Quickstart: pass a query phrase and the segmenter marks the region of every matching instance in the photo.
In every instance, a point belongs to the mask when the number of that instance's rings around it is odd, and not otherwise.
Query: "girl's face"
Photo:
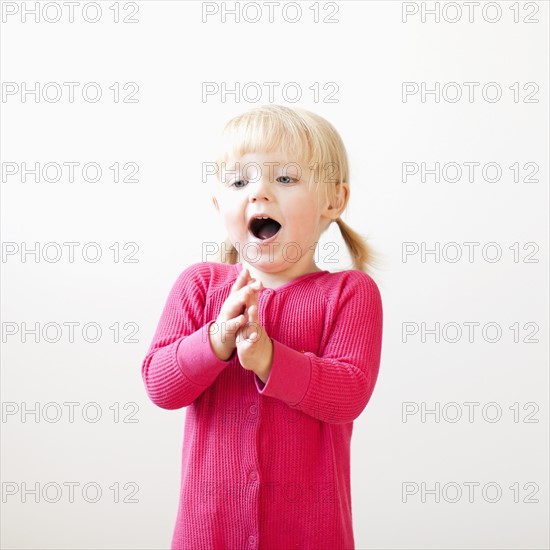
[[[239,159],[229,158],[222,168],[217,185],[217,192],[213,199],[215,207],[222,216],[228,236],[243,260],[262,271],[273,273],[289,269],[295,275],[317,269],[312,258],[321,234],[336,216],[333,209],[326,212],[326,205],[322,204],[317,192],[313,174],[307,163],[279,151],[271,154],[249,153]],[[252,221],[257,214],[267,216],[276,222],[264,221]]]

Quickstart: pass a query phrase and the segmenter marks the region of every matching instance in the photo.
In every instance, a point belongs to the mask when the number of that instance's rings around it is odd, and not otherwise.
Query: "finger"
[[[246,317],[243,313],[227,321],[226,328],[227,332],[235,332],[239,330],[239,328],[245,324]]]
[[[250,343],[254,343],[258,341],[262,332],[262,328],[258,321],[258,309],[256,305],[253,305],[248,308],[248,322],[245,326],[247,327],[249,334],[247,339]]]
[[[247,309],[249,323],[257,323],[257,305],[255,304],[251,304]]]
[[[246,284],[241,288],[230,295],[222,307],[224,316],[229,318],[245,312],[246,308],[252,303],[252,295],[258,292],[259,281],[254,281]]]
[[[251,303],[259,304],[258,303],[258,299],[259,293],[262,288],[262,284],[261,281],[258,281],[258,285],[251,285],[254,290],[254,291],[251,296]]]
[[[248,306],[247,310],[249,314],[249,322],[258,322],[258,309],[259,289],[250,294],[248,302]]]
[[[250,320],[248,310],[246,307],[243,313],[243,325],[241,326],[245,327],[249,324]]]
[[[251,301],[253,295],[258,292],[259,285],[259,281],[254,281],[249,283],[242,288],[236,293],[236,297],[237,301],[241,307],[247,307],[250,305]]]
[[[247,283],[241,278],[242,272],[241,273],[233,285],[232,285],[230,293],[222,308],[225,317],[231,317],[243,312],[243,311],[247,306],[248,298],[248,294],[250,291],[251,286],[250,282]]]
[[[242,288],[248,281],[250,277],[250,272],[249,274],[248,269],[243,267],[242,271],[239,274],[237,278],[231,288],[231,292],[237,291],[238,290]]]
[[[252,304],[247,310],[247,321],[246,326],[251,328],[249,330],[253,331],[257,333],[261,331],[261,329],[258,320],[258,310],[257,305]]]
[[[237,291],[243,287],[247,282],[249,278],[250,275],[247,269],[243,268],[243,269],[239,274],[237,278],[231,288],[231,292],[233,292]]]
[[[249,285],[253,290],[254,291],[251,295],[251,303],[257,303],[258,301],[259,294],[263,287],[261,281],[257,281],[253,284]]]

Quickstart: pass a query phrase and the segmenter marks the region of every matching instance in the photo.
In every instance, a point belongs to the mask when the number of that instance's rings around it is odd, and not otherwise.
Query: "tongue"
[[[280,228],[280,224],[271,220],[266,223],[262,225],[258,232],[258,237],[264,240],[269,238],[276,234]]]

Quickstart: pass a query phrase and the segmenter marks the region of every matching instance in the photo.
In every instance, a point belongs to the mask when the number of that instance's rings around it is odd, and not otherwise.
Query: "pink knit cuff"
[[[256,375],[254,378],[258,392],[263,395],[279,399],[291,405],[296,405],[300,403],[304,397],[308,389],[311,376],[311,361],[309,357],[303,353],[293,349],[272,338],[273,346],[273,355],[271,371],[265,385]]]
[[[209,326],[216,321],[211,321],[204,326],[181,340],[177,348],[176,353],[178,365],[185,376],[192,382],[201,386],[209,386],[223,369],[232,361],[235,355],[235,350],[226,362],[221,360],[214,354],[208,335]]]

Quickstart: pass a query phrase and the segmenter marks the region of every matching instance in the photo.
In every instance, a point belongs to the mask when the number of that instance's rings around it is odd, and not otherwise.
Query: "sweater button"
[[[249,536],[248,541],[250,545],[255,544],[256,540],[256,537],[254,536]]]
[[[255,481],[256,481],[258,477],[257,472],[253,470],[250,474],[249,476],[250,480]]]

